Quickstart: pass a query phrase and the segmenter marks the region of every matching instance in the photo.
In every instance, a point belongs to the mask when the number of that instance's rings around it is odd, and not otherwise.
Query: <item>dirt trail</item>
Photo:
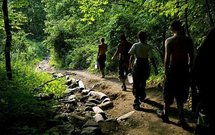
[[[170,116],[171,124],[163,123],[160,118],[158,118],[156,114],[156,110],[162,107],[162,92],[157,89],[156,87],[154,88],[147,87],[146,94],[147,92],[147,99],[148,99],[146,103],[142,103],[143,111],[135,111],[127,120],[122,122],[115,132],[109,133],[112,135],[193,135],[193,133],[185,130],[177,125],[177,111],[174,104],[171,109],[172,114]],[[132,94],[132,86],[129,84],[127,84],[128,88],[127,91],[121,91],[121,84],[119,80],[115,77],[109,76],[104,77],[106,78],[100,78],[100,76],[83,71],[71,71],[76,74],[76,78],[80,79],[83,81],[87,88],[91,88],[93,85],[98,84],[98,87],[96,87],[96,91],[100,91],[108,95],[114,103],[114,107],[110,110],[106,110],[107,114],[108,115],[113,118],[116,118],[134,110],[132,106],[134,98]],[[193,116],[189,110],[186,110],[185,115],[187,119],[189,125],[194,128],[195,124],[193,118]]]

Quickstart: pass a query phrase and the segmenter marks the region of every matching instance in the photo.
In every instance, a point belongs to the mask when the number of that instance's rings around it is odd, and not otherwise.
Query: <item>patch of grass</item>
[[[65,87],[63,78],[59,80],[54,81],[50,83],[36,93],[32,90],[40,85],[45,82],[52,79],[50,75],[46,73],[39,72],[35,72],[34,68],[35,67],[27,63],[21,62],[17,62],[13,64],[13,80],[7,80],[5,70],[4,63],[0,63],[0,129],[4,132],[9,132],[16,133],[22,129],[29,132],[34,132],[28,134],[32,134],[36,132],[41,132],[42,127],[45,123],[42,123],[51,117],[51,108],[54,103],[55,105],[55,100],[47,101],[39,101],[33,96],[40,92],[53,93],[56,95],[60,95],[65,89]],[[25,129],[28,128],[29,130]]]

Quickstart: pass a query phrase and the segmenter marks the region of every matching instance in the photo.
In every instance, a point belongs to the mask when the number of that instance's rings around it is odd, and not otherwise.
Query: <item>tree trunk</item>
[[[11,34],[9,21],[8,12],[8,5],[7,0],[3,0],[2,6],[4,18],[4,23],[6,35],[5,51],[5,58],[6,68],[7,76],[9,80],[12,80],[12,76],[11,63],[10,53],[11,43],[12,36]]]
[[[164,16],[164,23],[162,37],[162,51],[161,49],[162,54],[161,52],[160,55],[162,59],[163,60],[164,60],[165,48],[166,32],[167,32],[167,18],[168,17]]]
[[[212,28],[214,26],[214,22],[212,16],[210,7],[209,2],[208,0],[205,0],[206,7],[208,16],[209,17],[210,25]]]
[[[189,9],[185,8],[185,26],[188,37],[192,38],[191,37],[190,32],[189,32],[188,19],[188,10]],[[185,0],[185,3],[188,4],[188,2],[189,1]]]

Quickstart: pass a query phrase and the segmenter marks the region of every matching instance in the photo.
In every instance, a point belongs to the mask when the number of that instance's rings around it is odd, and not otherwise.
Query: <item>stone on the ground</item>
[[[130,111],[132,112],[129,112],[117,118],[117,120],[118,122],[126,119],[130,117],[135,111]]]
[[[98,107],[99,107],[103,110],[105,110],[109,109],[113,107],[113,102],[109,101],[107,101],[107,102],[99,104]]]

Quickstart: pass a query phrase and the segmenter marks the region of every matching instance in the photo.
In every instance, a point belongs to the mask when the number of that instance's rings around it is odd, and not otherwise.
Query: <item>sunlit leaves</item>
[[[82,10],[81,11],[84,15],[82,19],[82,21],[85,21],[89,23],[87,24],[91,24],[96,20],[95,18],[99,17],[105,10],[104,6],[108,4],[108,0],[78,0],[79,4],[80,2],[80,7],[78,7]]]
[[[177,8],[176,7],[176,2],[177,2],[176,0],[172,0],[167,2],[161,2],[163,1],[158,2],[157,0],[149,0],[151,1],[146,1],[144,4],[145,9],[146,7],[146,11],[148,8],[148,12],[152,14],[157,14],[161,16],[173,16],[177,14],[179,9]]]
[[[16,3],[14,1],[10,1],[8,5],[8,9],[10,24],[12,28],[12,32],[13,30],[17,30],[21,29],[21,25],[22,26],[27,22],[27,18],[25,14],[24,14],[18,10],[20,8],[28,5],[29,3],[23,0],[24,1],[20,1]],[[1,13],[0,18],[0,30],[3,30],[4,28],[4,26],[3,17]],[[0,10],[1,12],[3,11],[1,10]]]

